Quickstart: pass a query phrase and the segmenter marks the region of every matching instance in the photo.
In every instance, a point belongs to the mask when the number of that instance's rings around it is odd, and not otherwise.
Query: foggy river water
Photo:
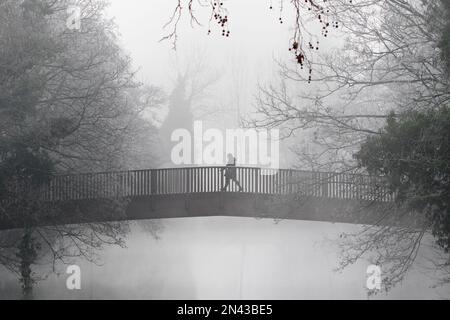
[[[99,266],[80,260],[76,263],[81,267],[81,289],[69,291],[66,287],[67,275],[63,266],[58,266],[59,275],[53,273],[36,285],[33,296],[39,299],[237,299],[367,299],[366,280],[366,270],[369,262],[362,261],[339,273],[334,271],[338,261],[336,240],[341,232],[356,230],[357,226],[351,225],[287,220],[279,221],[261,219],[221,217],[173,219],[133,222],[126,242],[127,248],[107,247],[100,253],[101,262]],[[403,299],[441,299],[450,297],[449,287],[431,288],[438,281],[415,265],[402,283],[387,294],[379,294],[376,299],[398,298]],[[20,285],[15,276],[2,267],[0,273],[0,299],[21,298]]]

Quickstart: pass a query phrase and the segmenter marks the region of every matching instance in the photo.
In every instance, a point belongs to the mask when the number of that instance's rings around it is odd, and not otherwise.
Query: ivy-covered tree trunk
[[[23,230],[23,235],[21,241],[19,245],[19,249],[17,254],[20,261],[20,280],[22,288],[23,299],[28,300],[33,299],[33,288],[35,281],[33,277],[33,272],[32,267],[37,257],[38,250],[38,246],[33,238],[33,229],[28,227]]]

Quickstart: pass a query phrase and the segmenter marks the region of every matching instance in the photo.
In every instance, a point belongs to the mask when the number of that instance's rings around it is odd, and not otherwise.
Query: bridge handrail
[[[208,166],[206,167],[190,167],[145,169],[135,170],[55,175],[46,186],[42,188],[43,199],[50,201],[73,200],[118,197],[125,197],[198,193],[221,192],[225,182],[223,174],[224,166]],[[375,201],[392,201],[394,197],[387,188],[383,177],[360,174],[298,170],[299,169],[276,169],[238,166],[236,170],[236,177],[243,188],[242,192],[261,194],[295,194],[328,198],[357,199]],[[227,191],[236,192],[240,191],[232,181]],[[263,173],[272,173],[267,176]]]
[[[171,167],[156,168],[146,169],[115,170],[111,171],[99,171],[87,172],[73,173],[67,174],[63,173],[55,174],[54,177],[80,176],[81,175],[91,175],[113,173],[140,172],[144,171],[163,170],[189,169],[210,168],[218,168],[223,169],[227,166],[223,165],[221,166],[195,166],[179,167],[175,168]],[[277,168],[279,169],[271,168],[267,168],[247,166],[237,166],[234,168],[240,168],[260,170],[286,171],[300,172],[307,173],[319,173],[324,174],[337,175],[344,174],[352,176],[360,176],[378,178],[384,178],[381,176],[373,175],[362,173],[354,173],[345,171],[339,172],[330,171],[312,170],[308,170],[288,168]]]

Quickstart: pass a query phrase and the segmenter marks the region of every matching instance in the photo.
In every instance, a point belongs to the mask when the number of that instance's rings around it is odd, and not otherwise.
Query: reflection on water
[[[100,254],[101,265],[95,265],[82,259],[75,261],[81,268],[81,290],[67,290],[65,266],[59,265],[34,287],[34,298],[41,299],[202,299],[367,299],[367,292],[365,288],[367,263],[363,261],[346,269],[342,274],[334,272],[338,259],[336,246],[333,241],[342,232],[350,232],[359,226],[351,225],[287,220],[276,223],[272,220],[259,220],[248,218],[210,217],[132,222],[126,242],[126,249],[115,246],[106,247]],[[416,266],[409,273],[402,285],[395,288],[387,295],[380,295],[376,298],[450,298],[449,287],[430,288],[437,281],[425,274]],[[16,276],[1,266],[0,277],[0,299],[21,299],[21,288]],[[49,266],[35,266],[36,272]]]

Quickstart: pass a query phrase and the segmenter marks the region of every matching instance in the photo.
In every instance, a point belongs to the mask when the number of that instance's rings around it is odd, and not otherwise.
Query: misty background
[[[388,89],[373,88],[359,96],[337,90],[328,96],[325,91],[335,88],[319,78],[328,70],[319,67],[311,71],[317,82],[295,81],[306,69],[301,71],[289,47],[292,41],[294,12],[289,10],[280,11],[276,2],[255,0],[224,1],[229,14],[228,37],[221,35],[221,29],[209,24],[209,11],[198,6],[195,12],[202,26],[192,25],[188,14],[184,13],[177,25],[177,41],[160,40],[171,31],[172,25],[165,27],[175,9],[177,1],[157,0],[111,0],[103,13],[104,17],[113,19],[118,36],[117,42],[130,58],[130,67],[145,89],[132,88],[112,105],[130,106],[133,134],[120,141],[120,156],[109,162],[109,153],[104,153],[100,162],[63,161],[60,170],[68,173],[126,169],[174,168],[170,158],[172,143],[169,138],[174,129],[183,127],[191,129],[194,120],[204,121],[204,128],[230,129],[248,126],[251,119],[260,117],[262,102],[282,96],[285,88],[299,94],[291,100],[298,103],[298,117],[307,119],[303,130],[288,132],[294,125],[290,122],[281,122],[280,129],[289,136],[280,142],[280,167],[313,170],[334,170],[346,168],[353,151],[359,148],[363,140],[360,134],[365,128],[378,131],[394,103]],[[39,299],[374,299],[449,299],[450,287],[441,281],[447,273],[434,267],[433,261],[441,252],[436,253],[433,236],[425,235],[416,257],[403,278],[391,290],[374,295],[368,294],[366,269],[373,262],[363,257],[341,271],[337,271],[343,248],[338,244],[343,234],[351,234],[363,230],[365,226],[326,222],[227,217],[203,217],[133,221],[99,226],[100,234],[106,234],[105,246],[90,242],[94,237],[84,229],[99,231],[90,224],[64,227],[55,247],[64,251],[74,229],[83,241],[83,250],[69,255],[65,263],[53,260],[55,251],[44,251],[27,265],[23,263],[9,267],[7,253],[0,267],[0,299],[19,299],[23,297],[24,273],[37,279],[33,286],[33,297]],[[340,116],[355,110],[364,113],[374,110],[374,116],[355,125],[358,135],[347,138],[347,132],[340,127],[335,131],[309,123],[311,104],[328,111],[322,99]],[[345,41],[347,33],[336,28],[327,39],[320,36],[320,55],[325,56],[347,52]],[[66,264],[79,264],[82,272],[82,290],[66,290]],[[19,229],[1,231],[5,252],[28,238]],[[342,133],[345,149],[331,145],[326,164],[312,159],[314,154]],[[320,33],[322,29],[311,21],[305,21],[312,33]],[[41,247],[21,247],[21,251],[40,251]],[[272,118],[270,111],[262,121],[268,127]],[[325,61],[313,55],[310,59],[319,65]],[[315,44],[318,37],[308,35],[304,38]],[[349,63],[358,66],[358,60],[342,59]],[[101,104],[106,106],[110,96],[105,96]],[[121,208],[125,205],[119,201],[113,206]],[[105,146],[114,145],[105,137]]]

